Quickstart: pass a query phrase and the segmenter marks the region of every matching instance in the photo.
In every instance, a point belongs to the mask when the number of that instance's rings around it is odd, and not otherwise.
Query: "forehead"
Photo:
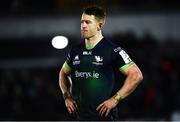
[[[94,21],[95,20],[95,16],[94,15],[90,15],[83,13],[81,17],[81,20],[90,20]]]

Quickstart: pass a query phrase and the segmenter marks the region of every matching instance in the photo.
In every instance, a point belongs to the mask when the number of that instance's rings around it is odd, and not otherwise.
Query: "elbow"
[[[143,76],[141,72],[137,71],[133,73],[132,73],[131,77],[132,75],[131,79],[132,77],[132,82],[133,80],[136,85],[142,82],[143,78]]]
[[[143,76],[141,72],[138,72],[137,74],[136,81],[139,83],[143,81]]]

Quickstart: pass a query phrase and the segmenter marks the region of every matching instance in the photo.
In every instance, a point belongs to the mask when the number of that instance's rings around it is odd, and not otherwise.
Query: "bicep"
[[[143,76],[140,70],[135,63],[129,67],[128,68],[123,70],[124,71],[121,71],[123,74],[127,76],[126,81],[128,83],[138,83],[143,80]]]
[[[140,70],[134,62],[132,65],[127,68],[123,70],[121,70],[122,74],[127,75],[125,76],[132,74],[140,74],[141,76],[141,71]]]

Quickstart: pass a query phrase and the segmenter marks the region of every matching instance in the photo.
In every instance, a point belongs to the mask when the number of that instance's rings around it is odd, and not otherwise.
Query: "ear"
[[[103,24],[104,23],[99,23],[98,30],[98,31],[102,30]]]
[[[101,19],[99,23],[99,26],[102,31],[102,29],[105,23],[105,19]]]
[[[104,23],[99,23],[100,30],[101,28],[102,30],[103,24]]]

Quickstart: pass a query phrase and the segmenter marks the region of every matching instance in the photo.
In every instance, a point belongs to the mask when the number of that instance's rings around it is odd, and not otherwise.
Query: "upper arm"
[[[72,71],[72,68],[66,63],[68,62],[64,62],[64,63],[61,69],[61,73],[65,74],[66,75],[70,75]]]
[[[142,73],[138,67],[134,62],[133,64],[126,68],[122,70],[119,71],[123,72],[121,73],[127,76],[132,75],[134,75],[138,80],[142,80],[143,78],[143,77]]]
[[[116,47],[118,48],[115,48],[113,54],[112,52],[113,58],[113,66],[114,64],[115,68],[119,68],[119,72],[120,70],[124,75],[128,76],[126,75],[130,75],[136,78],[142,79],[142,74],[140,70],[137,65],[133,62],[129,56],[125,51],[125,50],[120,47]]]
[[[64,75],[70,75],[71,71],[72,73],[73,65],[73,59],[74,55],[73,52],[73,48],[70,48],[72,49],[68,52],[66,60],[63,65],[60,71],[61,74]]]

